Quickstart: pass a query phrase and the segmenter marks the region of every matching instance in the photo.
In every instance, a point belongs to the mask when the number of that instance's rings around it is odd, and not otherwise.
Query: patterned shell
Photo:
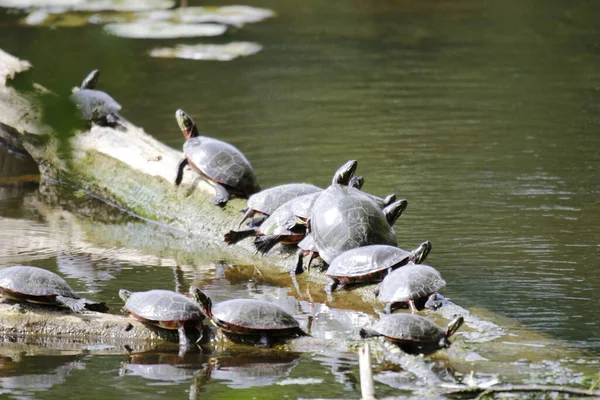
[[[315,202],[311,215],[311,227],[313,236],[320,255],[327,263],[331,263],[336,256],[350,249],[375,244],[397,245],[397,239],[380,207],[371,198],[355,188],[337,185],[332,185],[321,194]]]
[[[116,113],[121,109],[121,105],[105,92],[91,89],[81,89],[71,95],[71,99],[76,105],[84,119],[100,119],[110,114]]]
[[[6,289],[23,294],[35,296],[44,296],[59,295],[65,297],[78,299],[79,297],[63,278],[52,272],[44,269],[30,266],[23,266],[19,265],[5,268],[0,271],[0,287]]]
[[[290,229],[296,225],[296,218],[288,206],[289,202],[288,202],[278,208],[260,225],[259,230],[262,235],[289,235],[293,233]]]
[[[276,186],[268,189],[266,189],[252,195],[248,200],[248,208],[268,214],[271,214],[278,208],[289,201],[296,198],[307,194],[321,191],[322,189],[310,184],[300,183],[293,183]]]
[[[388,314],[381,315],[381,319],[374,324],[372,329],[391,339],[424,343],[438,343],[445,335],[445,329],[440,327],[428,319],[424,317],[412,314],[404,313]]]
[[[127,300],[124,308],[131,313],[143,319],[154,321],[182,321],[203,320],[205,316],[200,306],[193,300],[181,294],[167,290],[152,290],[143,292],[134,292]]]
[[[280,307],[272,303],[266,301],[251,299],[235,299],[222,302],[217,304],[212,308],[213,318],[224,324],[234,332],[237,327],[240,331],[249,330],[281,330],[294,328],[298,328],[299,324],[296,319]]]
[[[316,200],[319,196],[323,190],[318,190],[320,191],[316,192],[297,197],[289,202],[287,204],[291,212],[296,216],[300,218],[307,219],[309,218],[313,207]]]
[[[213,181],[221,183],[241,191],[248,196],[258,191],[259,187],[257,179],[249,162],[243,154],[235,147],[225,142],[212,138],[201,136],[197,136],[186,141],[183,147],[184,152],[190,162],[191,166],[199,170],[206,176]]]
[[[415,300],[428,295],[445,287],[446,283],[437,270],[429,266],[421,264],[413,264],[411,263],[395,270],[386,276],[379,288],[378,300],[390,303]]]
[[[349,250],[335,257],[329,266],[326,274],[330,276],[347,277],[361,276],[390,268],[391,267],[407,263],[412,253],[393,246],[385,245],[370,245]]]

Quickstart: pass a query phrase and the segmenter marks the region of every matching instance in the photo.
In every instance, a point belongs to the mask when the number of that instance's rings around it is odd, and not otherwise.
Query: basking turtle
[[[190,293],[193,298],[202,305],[206,313],[216,326],[220,328],[234,342],[258,344],[269,348],[274,341],[291,337],[304,336],[308,335],[300,328],[296,319],[280,307],[270,302],[253,299],[235,299],[222,302],[213,306],[211,300],[198,287],[190,286]]]
[[[440,327],[428,319],[418,315],[403,313],[396,314],[383,314],[380,319],[373,325],[371,329],[362,328],[359,335],[363,338],[382,336],[401,347],[403,351],[413,354],[429,354],[443,348],[448,348],[451,344],[448,339],[460,328],[464,321],[462,316],[457,317],[451,321],[446,329]]]
[[[300,196],[321,191],[322,189],[310,184],[302,183],[291,183],[277,186],[263,190],[250,196],[247,203],[244,216],[238,227],[248,218],[252,218],[249,224],[250,228],[258,226],[270,215],[278,208],[289,201]]]
[[[287,206],[289,201],[276,210],[259,227],[235,231],[232,230],[224,235],[224,241],[229,244],[234,244],[243,239],[250,236],[259,236],[265,234],[270,235],[283,233],[283,230],[289,231],[293,236],[300,232],[303,235],[290,243],[296,243],[301,240],[305,233],[306,227],[299,227],[295,229],[297,221],[292,212]],[[356,161],[353,160],[346,163],[336,171],[333,180],[342,184],[348,184],[353,175],[356,168]],[[265,224],[265,231],[268,227],[268,233],[262,231]],[[312,206],[312,199],[308,207]],[[320,191],[315,193],[321,193]]]
[[[203,327],[202,322],[206,317],[199,305],[191,299],[181,294],[167,290],[152,290],[141,292],[131,292],[122,288],[118,294],[125,303],[123,310],[127,312],[133,317],[140,321],[150,325],[165,329],[178,331],[179,343],[182,347],[189,347],[191,342],[185,329],[195,330],[198,337],[197,342],[202,339],[203,331]]]
[[[176,187],[180,184],[183,177],[184,166],[188,165],[214,186],[216,193],[212,201],[215,205],[224,206],[227,202],[231,194],[241,197],[246,198],[260,190],[258,182],[250,163],[238,149],[230,144],[210,137],[200,136],[194,120],[180,108],[176,113],[176,119],[186,141],[183,147],[185,157],[179,162],[175,183]]]
[[[409,263],[420,263],[424,261],[431,249],[431,245],[429,241],[425,241],[411,252],[406,251],[394,246],[386,245],[372,245],[355,248],[342,253],[333,259],[328,268],[326,274],[329,278],[329,282],[325,289],[329,293],[338,287],[342,287],[347,284],[354,283],[363,283],[376,282],[380,281],[393,270]]]
[[[40,304],[63,306],[70,309],[75,312],[79,312],[85,309],[92,311],[107,312],[108,308],[105,303],[95,302],[84,298],[80,298],[64,279],[52,272],[44,269],[30,266],[17,265],[5,268],[0,271],[0,296],[16,301]]]
[[[120,104],[114,100],[111,96],[104,92],[95,89],[99,78],[100,73],[97,69],[90,72],[86,78],[82,81],[80,89],[75,88],[70,98],[78,109],[82,118],[102,126],[108,126],[115,127],[120,126],[124,127],[126,126],[123,120],[117,113],[122,108]]]
[[[437,270],[427,265],[419,265],[415,264],[408,264],[395,270],[386,276],[384,280],[377,287],[375,293],[380,301],[387,303],[385,309],[385,313],[391,313],[393,308],[407,303],[412,312],[416,312],[419,309],[423,309],[426,302],[432,294],[445,287],[446,283]]]

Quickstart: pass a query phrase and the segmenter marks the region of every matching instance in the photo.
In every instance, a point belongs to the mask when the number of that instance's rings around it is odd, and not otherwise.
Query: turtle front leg
[[[222,185],[218,183],[214,182],[214,188],[216,193],[212,200],[212,203],[221,207],[224,207],[229,199],[229,193],[226,188]]]
[[[188,349],[191,347],[191,342],[187,335],[183,324],[177,328],[179,339],[179,343],[180,347]]]
[[[297,254],[297,259],[295,263],[293,263],[291,267],[289,272],[292,280],[292,282],[300,298],[301,297],[302,297],[300,290],[300,288],[296,278],[296,275],[304,272],[303,261],[303,250],[299,250]]]
[[[325,290],[327,297],[328,302],[332,302],[333,300],[332,292],[338,287],[339,283],[337,280],[330,277],[328,280],[328,284],[326,285]]]
[[[273,344],[272,341],[272,340],[268,335],[264,334],[260,337],[258,344],[257,342],[257,347],[271,348]]]
[[[417,313],[418,311],[415,305],[415,304],[414,300],[410,300],[408,301],[409,307],[410,309],[412,314]]]
[[[181,182],[182,181],[184,168],[189,164],[189,162],[187,158],[182,158],[184,159],[181,159],[178,165],[177,174],[175,181],[175,186],[179,186]]]

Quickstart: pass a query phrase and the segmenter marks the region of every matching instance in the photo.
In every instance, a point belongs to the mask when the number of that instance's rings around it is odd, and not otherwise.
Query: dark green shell
[[[299,330],[299,324],[297,320],[280,307],[272,303],[266,301],[251,299],[235,299],[222,302],[217,304],[212,307],[213,320],[224,329],[231,332],[239,334],[271,334],[276,335],[283,331]]]
[[[223,184],[231,188],[247,197],[259,191],[260,189],[257,179],[249,162],[246,158],[237,148],[230,144],[213,138],[201,136],[195,136],[186,141],[183,147],[184,152],[189,161],[191,167],[195,169],[210,180]]]
[[[372,326],[372,330],[377,332],[393,341],[400,341],[438,344],[441,339],[445,337],[446,329],[440,327],[428,319],[424,317],[412,314],[402,313],[386,315],[381,315],[381,319]]]
[[[79,110],[83,119],[94,120],[100,120],[111,114],[117,113],[122,108],[121,105],[105,92],[91,89],[80,89],[71,95],[71,99]]]
[[[5,268],[0,271],[0,288],[19,293],[28,296],[39,296],[41,297],[57,295],[70,298],[78,299],[79,297],[63,278],[53,272],[40,268],[29,266],[23,266],[19,265]]]
[[[190,321],[201,321],[206,317],[200,306],[193,300],[181,294],[167,290],[151,290],[149,291],[132,293],[125,303],[124,309],[131,313],[138,318],[149,322],[158,321],[179,321],[183,322]]]
[[[329,266],[326,275],[334,277],[351,277],[358,278],[403,265],[407,263],[413,253],[401,249],[397,247],[386,245],[370,245],[349,250],[335,257]]]
[[[429,266],[421,264],[408,264],[387,275],[379,287],[378,300],[389,303],[405,302],[411,300],[416,300],[435,292],[445,287],[446,283],[437,270]]]
[[[247,205],[249,209],[255,210],[265,214],[271,214],[282,205],[297,197],[312,193],[321,191],[322,189],[310,184],[302,183],[292,183],[277,186],[263,190],[250,196]]]

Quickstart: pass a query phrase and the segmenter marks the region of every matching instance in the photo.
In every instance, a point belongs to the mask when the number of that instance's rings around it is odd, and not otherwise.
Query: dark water
[[[99,26],[68,29],[24,28],[13,23],[20,16],[0,11],[0,47],[35,64],[34,78],[55,91],[75,86],[93,67],[102,69],[101,86],[124,105],[123,115],[175,149],[184,143],[175,123],[174,111],[181,107],[196,118],[202,132],[230,142],[241,148],[251,161],[264,187],[294,181],[326,185],[333,171],[347,159],[357,159],[368,190],[380,195],[393,192],[409,200],[409,207],[396,226],[401,248],[412,248],[427,238],[434,246],[427,262],[439,269],[449,284],[443,293],[468,308],[484,308],[513,319],[583,351],[600,354],[600,327],[598,321],[600,277],[600,88],[599,2],[531,1],[478,2],[474,1],[281,2],[263,1],[251,5],[273,8],[280,16],[212,41],[247,40],[264,45],[262,53],[227,63],[156,59],[146,56],[153,47],[197,40],[161,41],[122,39],[105,35]],[[114,289],[120,285],[139,290],[172,282],[172,269],[158,251],[145,256],[125,246],[95,249],[86,270],[60,267],[66,253],[81,257],[86,251],[72,244],[76,234],[54,217],[59,212],[46,205],[42,213],[34,189],[1,186],[0,212],[5,255],[0,255],[0,264],[29,263],[57,270],[70,277],[73,284],[119,307]],[[186,378],[150,378],[134,367],[119,376],[121,356],[63,360],[56,366],[48,364],[46,384],[76,393],[84,388],[61,384],[93,370],[109,395],[138,394],[155,397],[198,390],[215,398],[247,397],[250,392],[228,390],[246,380],[218,375],[194,385]],[[357,397],[355,361],[299,355],[264,383],[250,390],[256,397]],[[293,300],[277,289],[233,283],[234,293]],[[323,378],[322,382],[278,388],[276,396],[269,385],[287,378]],[[28,246],[15,250],[11,231],[40,244],[38,252]],[[184,369],[196,378],[211,360],[197,360]],[[32,397],[55,397],[55,391],[44,389]],[[195,266],[185,276],[194,280],[203,268]],[[349,372],[333,374],[340,364]]]

